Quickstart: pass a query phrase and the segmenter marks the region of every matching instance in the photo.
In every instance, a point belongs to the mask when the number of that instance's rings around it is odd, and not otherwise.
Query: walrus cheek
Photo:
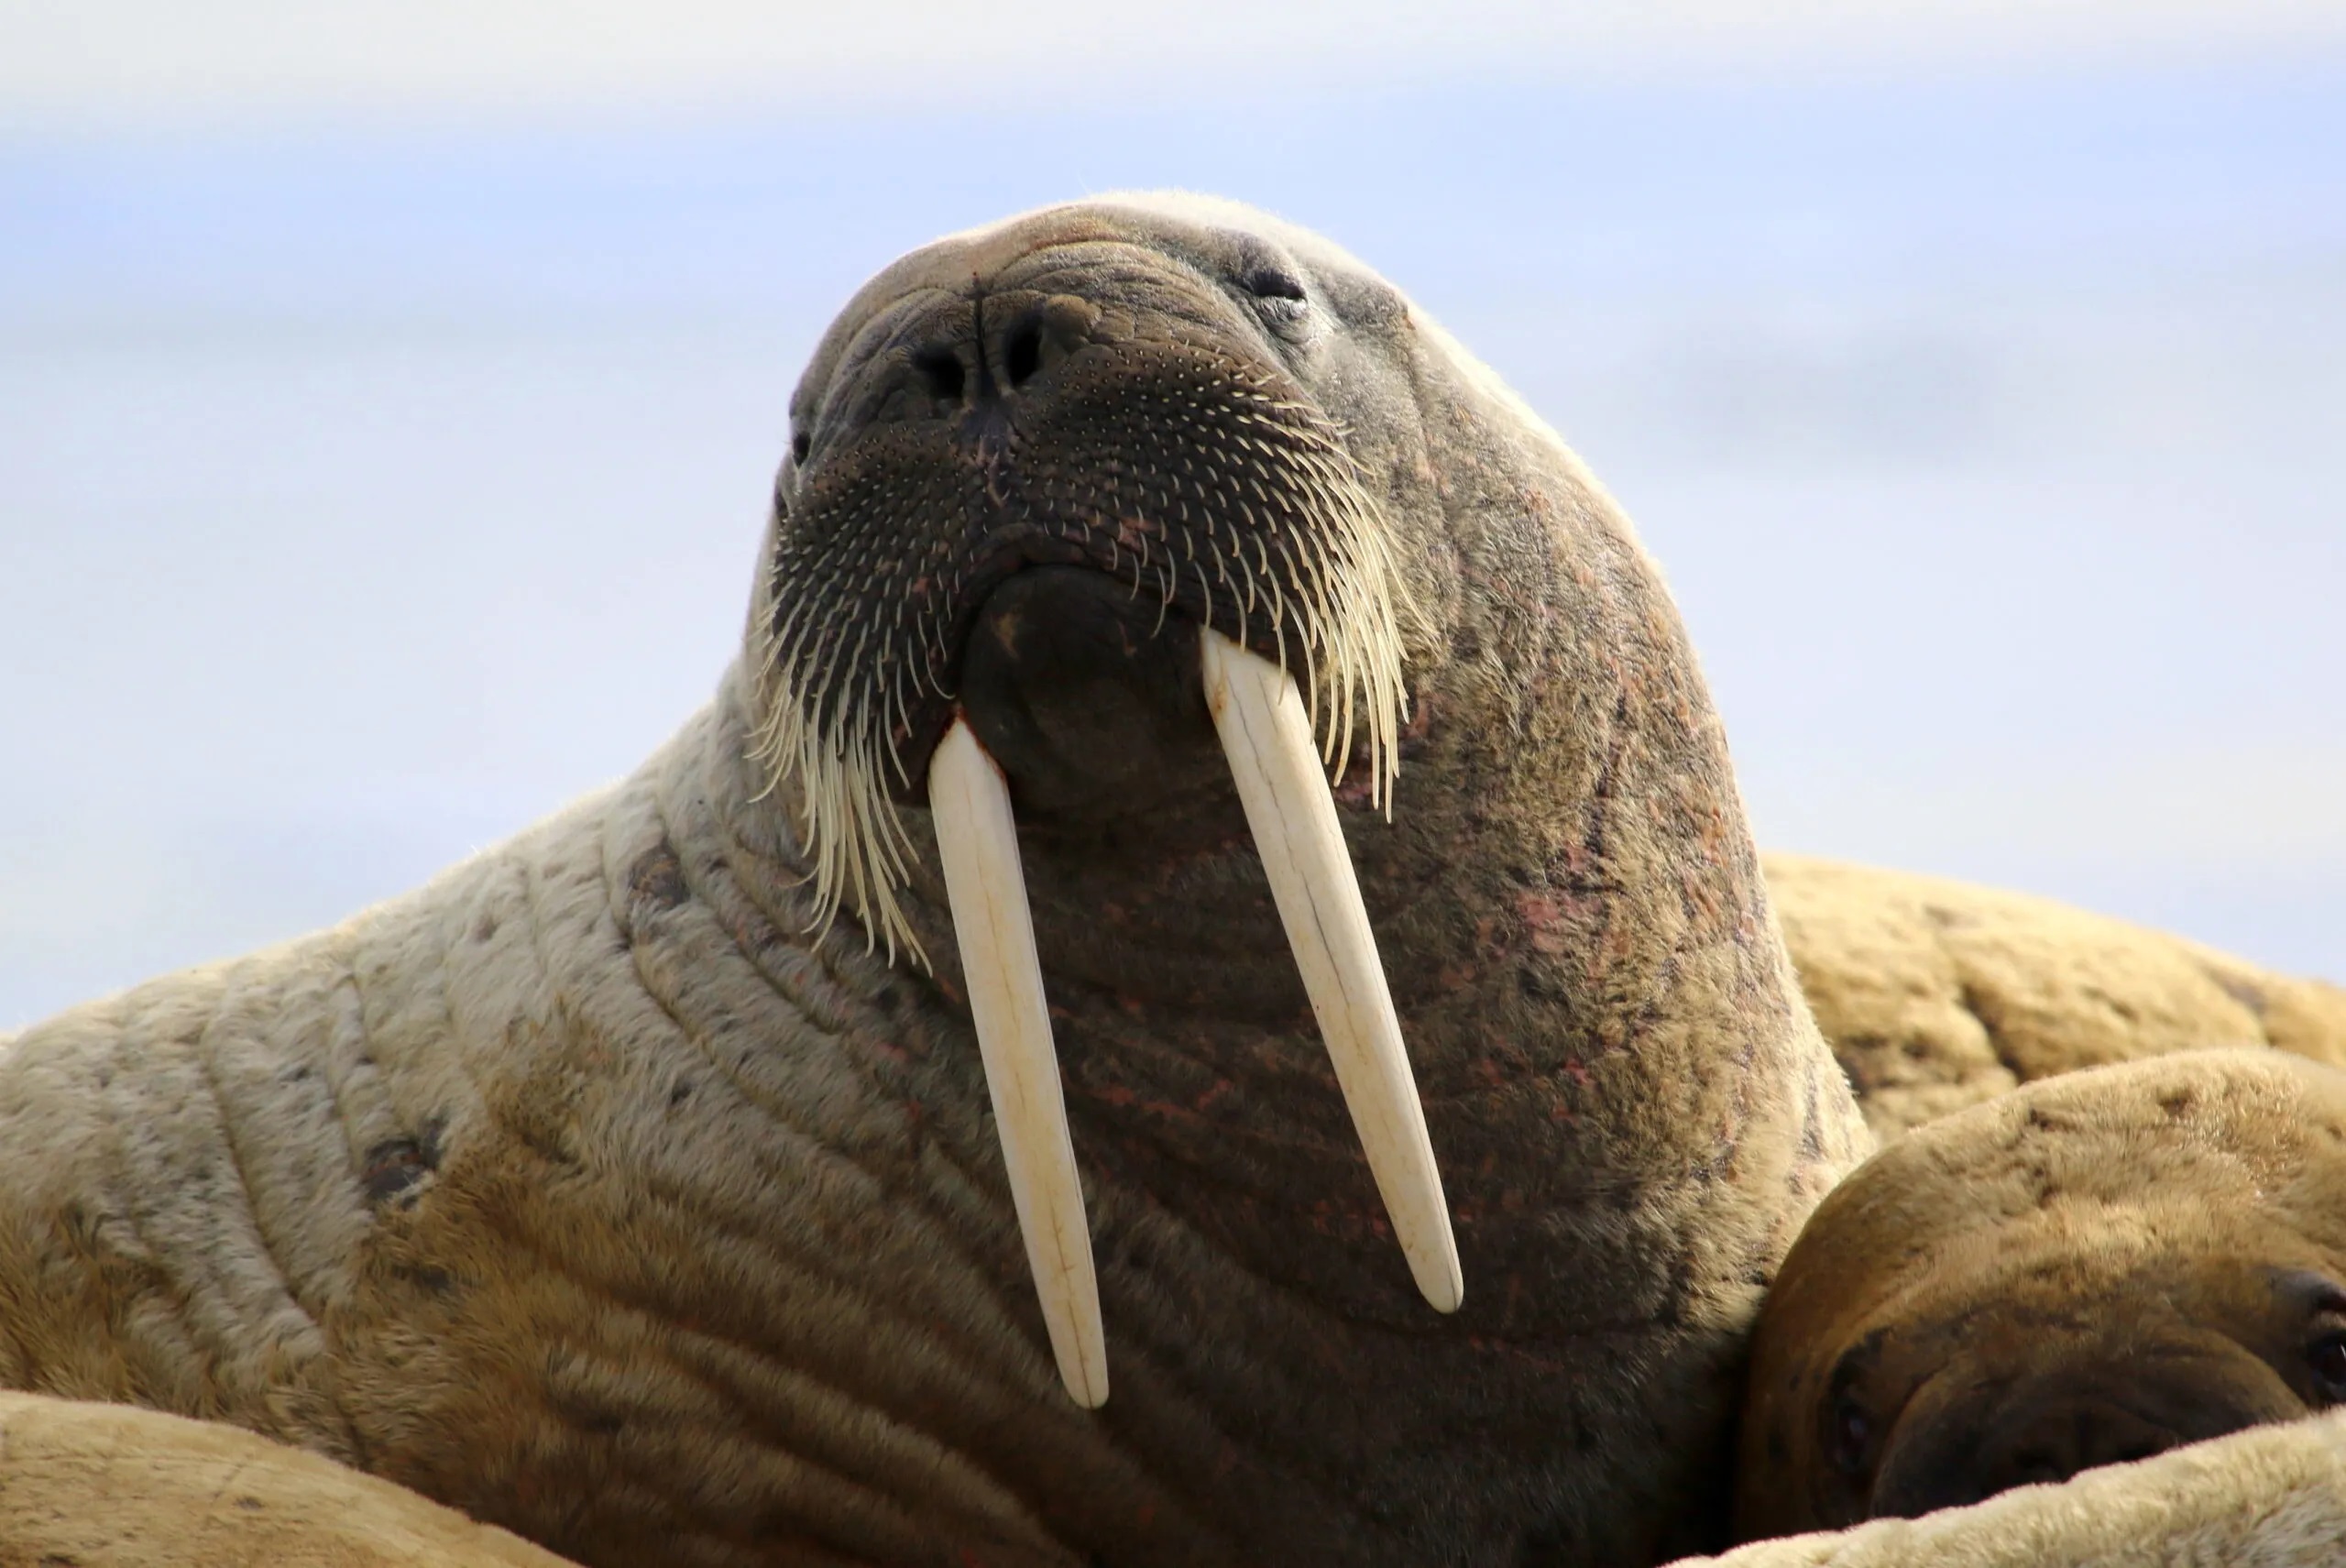
[[[1205,629],[1199,633],[1202,690],[1364,1151],[1416,1282],[1437,1310],[1456,1310],[1464,1287],[1447,1207],[1396,1013],[1299,692],[1288,673]],[[1057,1362],[1070,1396],[1089,1409],[1106,1399],[1107,1378],[1096,1281],[1020,860],[1008,782],[965,718],[956,718],[928,762],[932,819],[970,1002],[1018,1217]]]

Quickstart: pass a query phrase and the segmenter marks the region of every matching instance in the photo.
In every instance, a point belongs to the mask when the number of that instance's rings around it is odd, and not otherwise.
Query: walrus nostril
[[[2176,1445],[2177,1434],[2130,1409],[2063,1401],[2041,1410],[1983,1444],[1978,1457],[1984,1495],[2030,1484],[2065,1481],[2085,1470],[2148,1458]]]
[[[929,395],[940,400],[957,402],[962,398],[966,384],[966,373],[960,358],[949,349],[932,348],[916,351],[911,356],[912,368]]]
[[[1076,296],[1056,293],[1013,319],[997,349],[1004,389],[1014,391],[1096,339],[1103,316],[1099,307]]]
[[[1020,323],[1006,342],[1003,354],[1003,368],[1006,384],[1013,390],[1018,389],[1040,369],[1043,356],[1042,328],[1039,320],[1031,318]]]
[[[2054,1453],[2048,1450],[2036,1449],[2014,1452],[2004,1465],[2004,1479],[2013,1485],[2066,1480],[2077,1470],[2073,1460]]]

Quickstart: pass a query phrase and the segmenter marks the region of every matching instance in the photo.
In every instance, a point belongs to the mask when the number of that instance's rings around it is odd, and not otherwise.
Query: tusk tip
[[[1423,1296],[1435,1310],[1446,1314],[1457,1312],[1464,1302],[1463,1271],[1453,1250],[1445,1256],[1431,1258],[1410,1257],[1411,1272]]]
[[[1101,1332],[1095,1306],[1089,1322],[1091,1332],[1085,1343],[1064,1346],[1055,1343],[1053,1349],[1061,1381],[1071,1401],[1081,1409],[1099,1409],[1108,1400],[1109,1386],[1104,1350],[1104,1337]]]
[[[1110,1391],[1104,1342],[1096,1294],[1087,1288],[1079,1299],[1045,1302],[1048,1335],[1060,1380],[1071,1402],[1082,1410],[1097,1409],[1105,1404]]]
[[[1098,1409],[1105,1404],[1109,1393],[1103,1376],[1096,1385],[1063,1378],[1069,1398],[1078,1408],[1088,1410]]]

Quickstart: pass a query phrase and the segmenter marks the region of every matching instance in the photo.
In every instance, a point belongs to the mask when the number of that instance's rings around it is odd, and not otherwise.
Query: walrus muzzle
[[[1198,678],[1341,1087],[1412,1277],[1438,1310],[1455,1310],[1464,1288],[1447,1209],[1394,1006],[1340,827],[1328,774],[1365,742],[1372,801],[1389,806],[1402,704],[1400,619],[1409,611],[1375,505],[1337,428],[1262,343],[1304,285],[1274,261],[1250,274],[1243,291],[1271,308],[1259,314],[1154,250],[1098,241],[1044,247],[952,290],[915,287],[872,312],[849,345],[777,490],[771,610],[762,628],[763,757],[795,794],[824,921],[848,904],[873,938],[926,959],[896,902],[914,850],[896,808],[926,800],[1017,1215],[1060,1373],[1078,1403],[1096,1407],[1108,1392],[1097,1285],[1021,864],[1009,784],[971,726],[960,696],[967,643],[989,598],[1022,571],[1078,569],[1111,577],[1155,604],[1155,624],[1193,627]]]

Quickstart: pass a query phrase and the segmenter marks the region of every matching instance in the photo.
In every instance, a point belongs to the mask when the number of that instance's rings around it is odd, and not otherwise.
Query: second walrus
[[[2289,1422],[2346,1404],[2346,1070],[2275,1050],[2185,1052],[2044,1080],[1911,1132],[1853,1173],[1815,1212],[1784,1265],[1756,1335],[1738,1480],[1738,1527],[1749,1537],[1836,1529],[1874,1517],[1915,1517],[2103,1466],[2125,1464],[2260,1424]]]

